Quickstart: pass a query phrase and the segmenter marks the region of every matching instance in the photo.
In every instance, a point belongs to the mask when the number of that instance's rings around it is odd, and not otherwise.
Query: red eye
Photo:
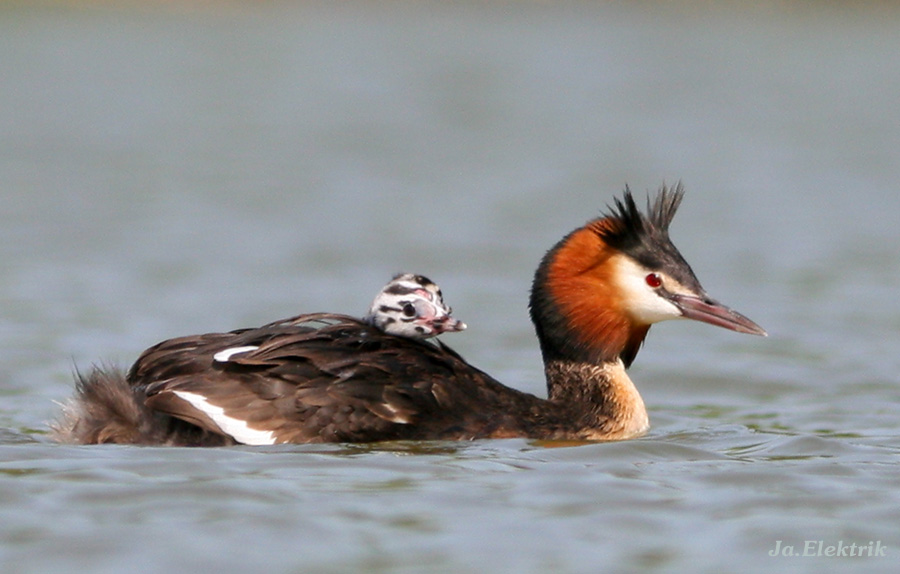
[[[646,284],[651,287],[655,289],[661,287],[662,283],[662,280],[659,274],[655,273],[649,273],[645,278]]]

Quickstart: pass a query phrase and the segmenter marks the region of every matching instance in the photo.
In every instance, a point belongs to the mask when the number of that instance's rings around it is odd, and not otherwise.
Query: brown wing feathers
[[[132,385],[147,385],[147,406],[211,431],[235,435],[222,428],[222,421],[232,424],[228,419],[245,422],[248,432],[271,432],[275,442],[328,440],[371,440],[373,430],[387,438],[403,438],[408,432],[403,427],[439,407],[433,388],[435,381],[453,374],[453,363],[459,357],[430,343],[390,336],[354,319],[332,317],[330,322],[290,320],[253,330],[227,334],[203,335],[164,342],[142,354],[128,376]],[[212,357],[222,350],[252,345],[257,348],[230,356],[227,361],[217,362]]]

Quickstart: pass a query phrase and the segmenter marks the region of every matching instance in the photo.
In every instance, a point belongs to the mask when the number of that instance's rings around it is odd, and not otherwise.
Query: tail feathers
[[[77,372],[75,395],[63,408],[62,416],[51,426],[54,438],[61,442],[73,444],[100,444],[107,443],[130,444],[160,444],[162,438],[153,430],[158,424],[153,413],[143,405],[142,399],[128,383],[123,372],[117,368],[94,366],[87,375]]]
[[[94,366],[87,375],[76,372],[75,396],[62,406],[62,414],[51,426],[52,437],[57,441],[70,444],[123,444],[197,446],[219,446],[236,444],[231,437],[207,432],[189,423],[152,410],[144,404],[145,395],[142,387],[134,387],[129,384],[124,373],[118,367]]]

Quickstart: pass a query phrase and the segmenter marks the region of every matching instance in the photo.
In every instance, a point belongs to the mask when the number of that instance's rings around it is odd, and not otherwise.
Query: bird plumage
[[[468,363],[446,345],[385,332],[368,320],[333,314],[302,315],[256,328],[171,339],[144,351],[127,374],[99,369],[80,379],[75,394],[55,432],[60,440],[84,443],[107,442],[198,445],[376,441],[400,439],[460,439],[526,437],[550,439],[603,440],[630,438],[644,433],[649,425],[642,398],[626,373],[653,322],[685,316],[741,332],[764,334],[753,322],[708,298],[691,270],[668,237],[668,227],[684,193],[679,186],[672,190],[664,188],[642,214],[629,191],[605,214],[570,233],[547,253],[535,274],[529,306],[544,358],[549,398],[543,399],[505,386]]]

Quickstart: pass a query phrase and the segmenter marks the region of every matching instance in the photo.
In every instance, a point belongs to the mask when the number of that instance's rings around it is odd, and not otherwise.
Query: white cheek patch
[[[683,318],[681,310],[672,303],[660,295],[646,283],[646,276],[653,271],[646,269],[629,258],[623,256],[616,258],[616,269],[615,277],[622,294],[623,308],[638,323],[648,325],[666,320]]]
[[[250,445],[271,445],[276,443],[273,431],[263,431],[250,428],[245,421],[228,416],[221,407],[210,404],[204,396],[186,391],[173,391],[174,394],[208,416],[219,428],[222,432],[230,436],[239,443]]]
[[[222,363],[228,362],[233,355],[247,352],[255,350],[259,348],[258,346],[245,346],[241,347],[234,347],[223,350],[213,355],[214,361]]]

